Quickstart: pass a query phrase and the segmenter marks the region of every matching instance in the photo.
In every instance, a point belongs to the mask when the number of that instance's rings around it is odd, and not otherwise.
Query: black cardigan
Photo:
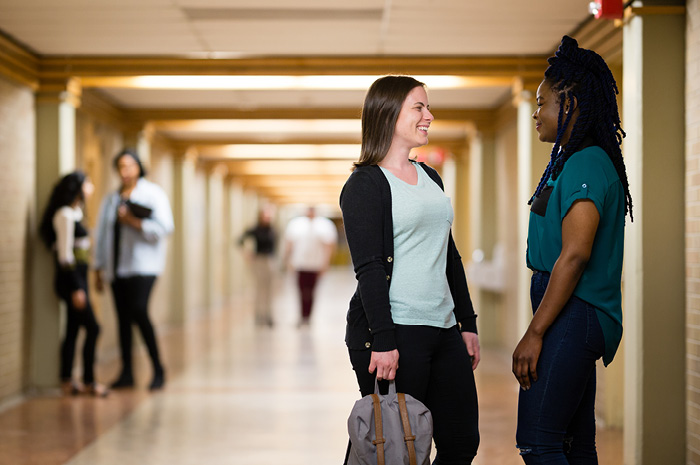
[[[389,351],[396,348],[394,329],[389,300],[389,285],[392,277],[394,251],[391,189],[388,181],[377,165],[357,167],[344,185],[340,198],[340,206],[342,211],[345,230],[358,283],[357,289],[350,301],[348,313],[345,341],[349,349],[361,350],[370,348],[374,351]],[[461,330],[476,333],[476,317],[469,294],[463,265],[450,231],[448,247],[446,274],[455,305],[454,313]],[[423,163],[418,163],[443,191],[444,186],[437,172]]]

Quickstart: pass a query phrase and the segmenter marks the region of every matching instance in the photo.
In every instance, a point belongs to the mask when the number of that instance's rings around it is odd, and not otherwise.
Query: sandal
[[[85,386],[81,383],[77,381],[71,380],[63,381],[61,387],[64,396],[76,396],[85,393]]]
[[[107,397],[110,393],[110,389],[106,386],[100,383],[94,382],[88,386],[87,391],[88,394],[97,397]]]

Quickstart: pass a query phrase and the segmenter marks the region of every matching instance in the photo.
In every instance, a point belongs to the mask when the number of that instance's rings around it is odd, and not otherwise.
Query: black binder
[[[146,218],[150,218],[152,214],[153,209],[137,203],[135,203],[129,200],[125,200],[125,204],[134,216],[141,219]]]

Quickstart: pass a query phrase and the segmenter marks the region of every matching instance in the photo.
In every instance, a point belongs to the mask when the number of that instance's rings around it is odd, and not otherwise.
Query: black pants
[[[86,298],[86,304],[85,308],[79,310],[74,307],[72,301],[71,295],[67,293],[61,298],[66,302],[67,308],[66,330],[61,349],[61,377],[62,381],[67,381],[71,379],[76,343],[79,330],[81,326],[85,327],[86,335],[84,342],[82,355],[83,363],[83,382],[91,385],[94,381],[94,374],[95,352],[97,339],[100,331],[100,327],[96,320],[89,298]]]
[[[119,322],[119,330],[122,365],[122,373],[129,376],[133,375],[132,368],[132,324],[136,324],[139,328],[149,353],[155,373],[162,370],[154,329],[148,315],[148,303],[151,291],[156,278],[155,276],[135,276],[126,278],[116,278],[112,283],[112,289]]]
[[[396,375],[396,391],[406,393],[423,402],[430,410],[433,417],[433,433],[437,454],[434,465],[460,465],[471,464],[476,454],[480,440],[478,426],[478,408],[476,388],[470,359],[464,342],[456,326],[448,329],[425,326],[396,325],[396,341],[399,354],[399,368]],[[350,358],[358,380],[362,397],[374,392],[375,375],[368,372],[371,350],[350,350]]]

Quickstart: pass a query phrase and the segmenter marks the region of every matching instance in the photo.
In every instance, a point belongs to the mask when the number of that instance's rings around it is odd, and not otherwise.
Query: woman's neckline
[[[415,170],[416,174],[416,182],[417,183],[413,184],[403,179],[395,174],[389,169],[385,167],[379,166],[381,167],[383,171],[387,172],[393,176],[395,178],[405,184],[411,187],[415,187],[419,185],[420,183],[420,174],[418,170],[417,164],[411,160],[410,161],[412,166]]]

